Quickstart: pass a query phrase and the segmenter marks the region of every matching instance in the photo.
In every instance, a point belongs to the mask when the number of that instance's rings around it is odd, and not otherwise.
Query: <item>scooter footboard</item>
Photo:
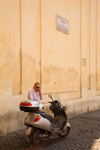
[[[63,120],[63,118],[58,118],[60,119],[55,119],[52,123],[50,127],[50,130],[57,131],[59,131],[63,129],[66,124],[66,121]]]

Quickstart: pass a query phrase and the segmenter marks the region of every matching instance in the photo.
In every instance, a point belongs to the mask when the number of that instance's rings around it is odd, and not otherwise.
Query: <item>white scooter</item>
[[[25,112],[29,112],[29,113],[26,117],[24,123],[26,126],[31,127],[31,132],[29,136],[30,143],[33,143],[38,144],[41,140],[41,138],[46,138],[52,135],[57,135],[61,137],[63,137],[69,134],[71,125],[68,123],[67,114],[66,106],[61,106],[61,103],[59,101],[55,100],[52,99],[52,96],[53,95],[48,96],[53,100],[52,101],[48,103],[51,103],[50,108],[49,106],[50,110],[54,113],[54,119],[50,116],[45,113],[44,110],[43,105],[38,103],[37,101],[33,100],[28,100],[20,103],[20,110],[24,111]]]

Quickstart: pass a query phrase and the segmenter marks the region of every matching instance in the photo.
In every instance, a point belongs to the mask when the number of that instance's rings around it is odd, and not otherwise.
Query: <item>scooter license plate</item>
[[[31,127],[27,127],[25,132],[26,133],[24,134],[29,136],[31,133],[32,128]]]

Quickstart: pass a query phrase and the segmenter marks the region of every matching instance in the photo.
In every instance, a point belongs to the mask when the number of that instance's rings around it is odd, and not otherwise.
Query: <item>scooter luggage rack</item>
[[[28,112],[34,112],[35,113],[39,111],[41,104],[40,105],[37,101],[33,100],[28,100],[21,102],[19,105],[21,111]],[[43,108],[42,107],[42,109],[43,109]]]

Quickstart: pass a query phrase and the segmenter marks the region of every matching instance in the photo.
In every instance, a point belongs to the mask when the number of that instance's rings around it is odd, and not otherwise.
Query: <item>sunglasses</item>
[[[35,86],[37,87],[35,88],[41,88],[39,87]]]

